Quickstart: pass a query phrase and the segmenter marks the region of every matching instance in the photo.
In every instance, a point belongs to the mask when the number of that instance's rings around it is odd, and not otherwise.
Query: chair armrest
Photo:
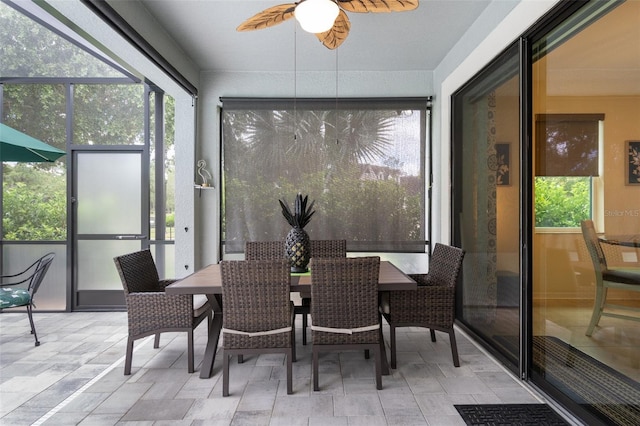
[[[391,321],[398,323],[444,323],[453,322],[454,318],[455,304],[455,288],[439,286],[420,286],[414,291],[389,291],[389,314]]]

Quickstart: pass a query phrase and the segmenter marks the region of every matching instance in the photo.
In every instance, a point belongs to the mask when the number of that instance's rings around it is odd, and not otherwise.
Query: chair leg
[[[295,327],[296,326],[292,327],[291,336],[291,343],[292,347],[291,358],[292,362],[296,362],[296,350]]]
[[[431,339],[432,342],[436,342],[436,335],[434,330],[432,329],[430,329],[430,333]]]
[[[124,371],[124,375],[130,375],[131,373],[132,359],[133,347],[134,341],[130,338],[132,337],[128,337],[126,351],[125,364]]]
[[[188,333],[188,373],[193,373],[194,371],[194,333],[192,328]]]
[[[389,324],[390,328],[390,348],[391,354],[390,365],[392,369],[396,369],[397,365],[396,362],[396,329],[395,325],[391,324]]]
[[[312,359],[313,381],[313,387],[314,391],[319,391],[319,385],[318,370],[319,372],[318,363],[318,353],[317,346],[314,345],[312,351]]]
[[[31,328],[31,334],[33,334],[35,339],[35,346],[39,346],[40,344],[39,340],[38,340],[34,322],[33,319],[32,312],[32,308],[31,304],[26,306]]]
[[[155,335],[154,344],[154,349],[155,349],[159,348],[160,338],[160,333],[156,333]]]
[[[382,356],[381,352],[380,345],[376,345],[377,347],[375,351],[375,362],[376,382],[376,386],[377,390],[382,390]]]
[[[450,339],[450,343],[452,354],[453,362],[455,367],[459,367],[460,366],[458,354],[456,341],[453,327],[448,331]]]
[[[370,357],[370,353],[369,349],[365,349],[364,351],[364,355],[365,359],[369,359]]]
[[[601,317],[602,311],[606,296],[604,295],[605,291],[601,285],[597,285],[596,291],[596,295],[591,319],[587,329],[585,335],[590,337],[592,334],[596,325],[598,324]]]
[[[292,363],[294,359],[294,354],[295,350],[294,348],[290,348],[288,353],[287,356],[287,394],[290,394],[289,395],[293,393],[292,380]]]
[[[311,301],[309,297],[303,297],[301,300],[301,309],[303,317],[302,318],[302,341],[303,345],[307,346],[307,335],[308,319],[310,308]]]
[[[222,394],[224,398],[225,397],[229,396],[229,356],[225,353],[224,349],[222,353],[223,357],[223,390]]]
[[[302,341],[303,345],[307,345],[307,333],[306,333],[308,322],[308,315],[305,313],[303,313],[302,318]]]

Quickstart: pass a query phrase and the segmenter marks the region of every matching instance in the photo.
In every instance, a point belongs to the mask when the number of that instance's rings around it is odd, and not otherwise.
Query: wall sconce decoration
[[[197,164],[198,167],[197,172],[199,176],[200,176],[202,181],[200,185],[202,187],[209,187],[211,186],[210,182],[212,178],[211,174],[206,170],[206,164],[205,160],[199,160]]]

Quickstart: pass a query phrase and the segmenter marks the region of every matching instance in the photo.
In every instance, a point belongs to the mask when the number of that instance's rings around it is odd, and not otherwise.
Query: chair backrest
[[[287,260],[282,259],[274,260],[237,260],[220,262],[222,285],[223,315],[223,327],[230,329],[248,332],[257,332],[277,329],[291,326],[290,289],[290,266]]]
[[[126,295],[130,293],[158,291],[165,291],[159,284],[159,277],[156,266],[151,253],[149,249],[144,250],[123,255],[114,258],[114,262],[119,274]]]
[[[245,260],[266,260],[287,259],[286,254],[286,250],[284,240],[280,241],[245,241]]]
[[[310,262],[312,284],[311,289],[311,313],[314,325],[325,327],[340,328],[353,328],[369,326],[378,322],[378,284],[380,257],[372,257],[344,258],[312,258]]]
[[[29,284],[28,289],[31,295],[32,299],[38,290],[43,281],[46,274],[49,268],[55,257],[55,253],[50,252],[40,258],[37,262],[38,264]]]
[[[284,241],[245,241],[245,260],[260,260],[287,259]],[[342,257],[346,257],[346,240],[310,240],[310,257],[329,258]]]
[[[323,258],[337,258],[346,257],[347,253],[346,244],[346,240],[310,240],[310,257]]]
[[[607,270],[607,265],[604,253],[600,245],[593,221],[591,220],[583,220],[581,223],[581,228],[584,240],[592,260],[597,275],[601,275],[603,271]]]
[[[453,246],[436,243],[429,262],[429,270],[426,279],[428,285],[451,287],[455,287],[456,282],[461,268],[465,252],[461,249]]]

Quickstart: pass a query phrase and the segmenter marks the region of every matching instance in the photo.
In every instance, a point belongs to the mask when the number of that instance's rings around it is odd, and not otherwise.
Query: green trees
[[[586,177],[537,177],[535,181],[535,227],[580,227],[580,221],[591,217],[591,206],[590,179]]]
[[[122,73],[8,6],[0,1],[0,45],[2,49],[2,77],[9,77],[1,82],[2,122],[60,149],[66,149],[67,137],[76,145],[127,145],[144,143],[144,103],[145,87]],[[3,164],[2,235],[3,240],[66,240],[67,183],[67,163],[71,159],[64,156],[54,163]],[[174,104],[172,99],[165,97],[165,175],[167,179],[166,205],[155,207],[155,197],[151,197],[152,215],[174,212],[173,131]],[[97,78],[110,78],[108,82],[101,85]],[[156,157],[152,145],[150,162]],[[152,177],[150,191],[154,190],[155,181]]]
[[[3,220],[4,240],[23,240],[27,241],[40,240],[48,241],[61,240],[66,240],[66,182],[64,175],[60,176],[58,170],[54,169],[47,170],[26,164],[4,165]]]

